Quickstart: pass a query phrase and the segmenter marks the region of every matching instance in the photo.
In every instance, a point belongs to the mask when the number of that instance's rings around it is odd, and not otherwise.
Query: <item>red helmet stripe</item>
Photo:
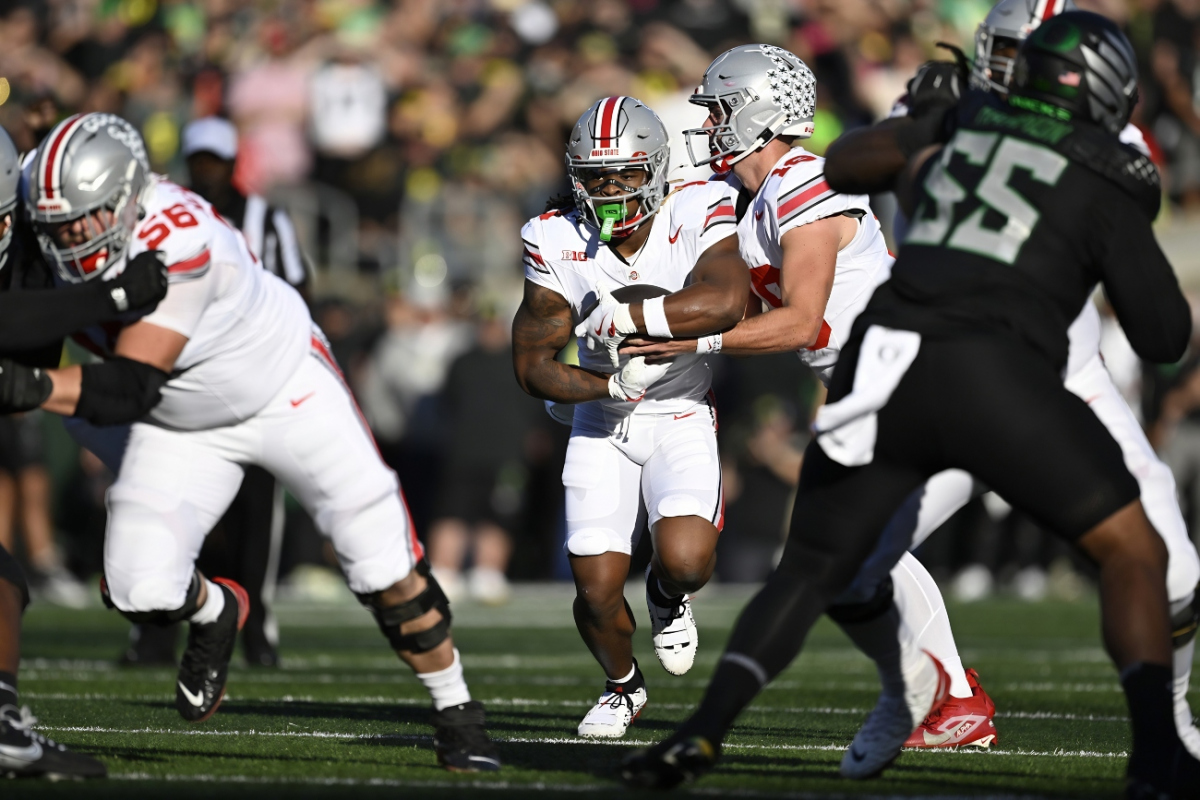
[[[1041,18],[1043,22],[1047,21],[1060,12],[1060,8],[1063,4],[1064,0],[1044,0],[1045,6]]]
[[[55,179],[56,173],[61,176],[61,165],[58,164],[60,152],[60,148],[64,145],[66,140],[77,126],[82,116],[77,114],[67,119],[62,125],[58,134],[54,139],[46,155],[44,179],[46,198],[54,198],[54,187],[58,184]]]
[[[599,147],[612,147],[612,138],[615,138],[615,120],[621,97],[610,97],[605,100],[601,110],[601,117],[597,129]]]

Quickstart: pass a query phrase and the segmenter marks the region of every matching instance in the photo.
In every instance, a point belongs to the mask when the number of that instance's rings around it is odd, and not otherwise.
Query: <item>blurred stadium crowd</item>
[[[26,151],[62,116],[73,111],[111,111],[130,119],[144,134],[154,168],[188,184],[180,132],[191,119],[227,116],[240,132],[235,181],[288,209],[316,271],[311,301],[387,458],[400,475],[417,525],[442,573],[473,564],[459,588],[489,602],[504,599],[504,579],[567,578],[561,543],[561,467],[567,432],[519,390],[511,374],[507,336],[520,291],[519,227],[566,187],[561,157],[565,137],[578,115],[601,95],[632,94],[658,111],[672,132],[698,124],[704,113],[686,102],[713,54],[756,39],[786,45],[812,67],[818,79],[816,135],[806,146],[819,153],[844,130],[883,118],[920,62],[947,55],[935,43],[954,42],[971,54],[974,29],[991,5],[983,0],[295,0],[52,0],[0,3],[0,122]],[[715,366],[728,513],[717,574],[724,581],[762,579],[780,546],[809,418],[821,396],[817,384],[793,357],[716,361]],[[74,448],[57,419],[29,416],[0,422],[0,543],[17,544],[44,598],[69,605],[89,601],[81,583],[99,570],[107,475],[97,459]],[[1142,100],[1135,117],[1162,168],[1174,215],[1187,218],[1200,207],[1200,0],[1079,0],[1124,24],[1139,51]],[[1086,579],[1064,550],[990,494],[958,513],[920,554],[961,600],[1007,590],[1026,598],[1082,592]],[[1200,350],[1170,370],[1143,370],[1114,324],[1106,336],[1106,357],[1176,474],[1194,533],[1200,533]],[[334,563],[302,511],[291,507],[282,567],[296,594],[321,592],[320,566]],[[673,147],[671,178],[694,175],[682,145]],[[878,199],[879,216],[891,215],[886,197]]]

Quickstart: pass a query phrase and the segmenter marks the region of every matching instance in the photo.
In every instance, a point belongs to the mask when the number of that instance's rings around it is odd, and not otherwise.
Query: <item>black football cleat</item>
[[[229,663],[232,657],[238,633],[244,625],[249,609],[248,595],[240,585],[230,579],[216,578],[213,583],[218,584],[225,595],[225,606],[216,622],[205,624],[190,623],[187,647],[180,662],[176,690],[176,706],[185,721],[196,723],[205,721],[215,713],[224,696]]]
[[[435,728],[434,745],[439,764],[449,771],[458,772],[488,772],[500,770],[501,764],[496,747],[491,741],[484,727],[485,719],[484,706],[478,701],[472,701],[433,712],[432,722]]]
[[[26,707],[19,709],[12,705],[5,705],[0,708],[0,777],[19,778],[45,778],[51,780],[77,780],[106,777],[107,771],[104,764],[89,756],[74,752],[33,730],[32,726],[37,722]]]
[[[701,736],[681,736],[677,734],[655,746],[637,751],[625,757],[622,762],[622,778],[628,787],[667,790],[686,782],[694,781],[714,768],[720,754],[720,747]]]

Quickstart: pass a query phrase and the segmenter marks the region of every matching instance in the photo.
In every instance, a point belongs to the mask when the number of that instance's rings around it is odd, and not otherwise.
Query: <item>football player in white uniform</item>
[[[709,67],[692,100],[710,109],[705,127],[687,132],[693,161],[733,175],[753,197],[737,228],[741,253],[752,274],[752,290],[761,303],[733,329],[711,337],[709,346],[735,356],[794,351],[827,383],[854,322],[878,285],[889,277],[892,260],[867,196],[835,193],[824,180],[824,160],[793,144],[812,135],[816,85],[811,71],[796,55],[773,45],[745,45],[723,53]],[[891,716],[900,720],[902,735],[890,728],[892,759],[913,729],[945,700],[952,682],[947,670],[962,672],[961,664],[944,664],[907,637],[901,647],[894,633],[880,669]],[[894,630],[901,622],[891,602],[891,585],[915,604],[921,602],[932,580],[916,559],[906,554],[901,565],[892,560],[886,597],[871,608],[872,614],[887,613]],[[696,348],[692,342],[678,340],[626,343],[625,352],[657,360]],[[842,614],[830,613],[856,643],[862,644],[862,613]],[[861,763],[843,771],[861,778]],[[960,684],[972,695],[965,673]]]
[[[297,292],[255,264],[244,240],[202,198],[150,172],[142,139],[128,122],[109,114],[74,115],[56,126],[26,170],[25,198],[44,254],[65,284],[112,279],[142,252],[156,251],[169,267],[169,293],[152,314],[86,331],[86,340],[104,362],[43,372],[5,370],[7,411],[38,407],[105,426],[133,422],[118,476],[108,495],[104,592],[109,603],[134,622],[156,624],[189,619],[190,631],[176,686],[176,707],[188,722],[208,719],[221,703],[235,637],[249,610],[244,590],[233,582],[203,577],[193,565],[205,536],[236,494],[246,463],[270,470],[299,499],[332,542],[351,588],[374,614],[384,635],[429,691],[434,703],[435,746],[440,763],[454,770],[495,770],[500,763],[483,727],[484,707],[471,699],[449,631],[449,604],[428,572],[395,476],[383,463],[324,338]]]
[[[1070,327],[1065,384],[1070,391],[1085,400],[1122,449],[1127,468],[1138,481],[1147,515],[1169,552],[1167,587],[1173,620],[1175,722],[1181,739],[1192,754],[1200,758],[1200,739],[1187,698],[1195,644],[1194,634],[1200,615],[1196,600],[1200,562],[1179,508],[1175,484],[1170,469],[1157,458],[1138,421],[1113,382],[1100,356],[1100,317],[1090,302]],[[894,112],[895,119],[847,134],[829,149],[828,180],[846,191],[888,191],[907,154],[935,141],[946,109],[955,102],[967,77],[947,62],[934,62],[922,68]],[[1061,13],[1077,10],[1072,0],[1000,0],[981,23],[975,36],[975,58],[969,81],[974,88],[1005,95],[1013,77],[1017,46],[1045,21]],[[879,595],[879,584],[903,547],[916,547],[943,521],[969,501],[973,492],[981,491],[966,473],[953,469],[936,477],[939,489],[911,499],[906,506],[911,513],[919,506],[920,521],[908,531],[895,524],[855,580],[851,599],[861,603]],[[952,747],[970,743],[985,731],[977,722],[984,709],[971,707],[978,701],[971,697],[950,701],[915,730],[906,747]],[[910,629],[921,632],[920,644],[948,664],[961,664],[937,586],[929,582],[924,603],[906,603],[900,592],[895,596]],[[871,655],[889,650],[892,632],[878,627],[873,636],[862,637],[865,652]],[[1148,155],[1140,130],[1128,123],[1118,137],[1124,143]]]
[[[708,364],[693,339],[691,351],[657,367],[616,353],[622,339],[633,334],[694,337],[728,329],[742,317],[748,297],[748,274],[736,248],[736,190],[721,180],[685,184],[667,193],[668,134],[656,115],[633,97],[609,97],[598,101],[577,121],[566,148],[574,200],[529,221],[524,227],[525,296],[514,322],[514,365],[519,382],[529,394],[557,404],[574,404],[572,431],[563,474],[566,493],[567,548],[577,588],[574,613],[579,632],[607,675],[606,690],[578,727],[581,736],[620,737],[647,702],[645,683],[632,654],[633,615],[623,596],[632,551],[643,526],[648,525],[655,553],[645,579],[654,648],[664,669],[679,676],[691,668],[698,642],[688,594],[706,584],[715,567],[715,548],[723,520],[723,501]],[[574,332],[580,336],[579,367],[555,360]]]

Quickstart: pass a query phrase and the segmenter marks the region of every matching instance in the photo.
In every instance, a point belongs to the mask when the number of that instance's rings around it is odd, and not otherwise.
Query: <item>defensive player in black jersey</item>
[[[128,313],[149,313],[167,293],[167,269],[149,251],[140,262],[135,260],[116,280],[75,285],[52,291],[36,291],[53,285],[49,271],[41,259],[36,245],[25,242],[28,231],[18,224],[18,185],[20,173],[19,156],[8,134],[0,127],[0,375],[17,363],[42,368],[57,367],[62,353],[62,339],[71,332],[99,323],[116,320]],[[29,598],[27,583],[17,560],[0,545],[0,776],[71,778],[102,777],[107,773],[103,763],[85,755],[71,751],[31,729],[36,720],[26,707],[18,707],[17,681],[21,617]],[[0,381],[0,408],[12,405],[13,396],[33,388]]]
[[[1044,23],[1022,46],[1008,106],[989,95],[968,95],[957,107],[948,144],[917,153],[898,188],[914,223],[889,281],[881,286],[857,322],[814,427],[817,437],[806,453],[789,539],[778,569],[743,613],[698,711],[667,741],[626,759],[622,774],[635,785],[668,787],[711,769],[736,715],[796,656],[811,625],[849,583],[894,511],[914,488],[940,469],[961,468],[980,478],[1015,506],[1079,547],[1099,567],[1104,643],[1120,672],[1134,730],[1128,789],[1129,797],[1196,797],[1200,792],[1200,764],[1181,746],[1172,717],[1170,625],[1165,588],[1167,550],[1144,516],[1137,483],[1125,468],[1119,447],[1083,401],[1062,387],[1069,324],[1101,281],[1135,350],[1148,361],[1173,362],[1183,354],[1192,330],[1189,308],[1150,228],[1161,200],[1157,172],[1147,159],[1119,144],[1117,137],[1136,103],[1136,65],[1132,48],[1114,23],[1088,12],[1069,12]]]

